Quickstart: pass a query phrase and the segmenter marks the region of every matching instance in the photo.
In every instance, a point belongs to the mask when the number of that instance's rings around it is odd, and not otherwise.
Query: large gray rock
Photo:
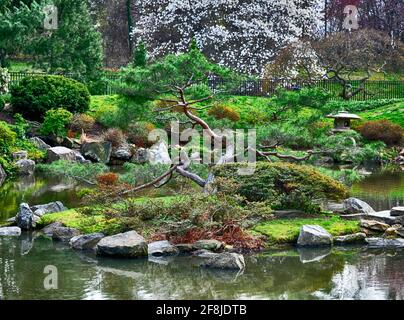
[[[142,148],[140,148],[136,150],[131,160],[132,163],[139,164],[144,164],[149,162],[150,160],[150,152],[148,149]]]
[[[81,152],[84,157],[95,162],[104,163],[106,164],[110,162],[111,152],[112,154],[112,146],[111,142],[89,142],[87,143],[83,143],[81,147]]]
[[[55,222],[53,223],[48,225],[42,229],[42,232],[46,235],[52,237],[54,232],[58,229],[63,227],[65,226],[61,223],[59,222]]]
[[[93,250],[101,239],[105,237],[106,236],[102,233],[91,233],[93,234],[89,234],[76,236],[70,239],[70,245],[73,249],[80,250]]]
[[[168,149],[167,143],[163,140],[161,140],[156,143],[149,149],[150,153],[150,163],[153,164],[170,164],[172,163]]]
[[[371,248],[403,248],[404,246],[404,239],[396,239],[376,238],[367,238],[366,241]]]
[[[148,255],[148,247],[146,242],[144,238],[134,231],[127,232],[103,238],[97,245],[97,255],[108,256],[126,258],[136,258],[146,256]]]
[[[213,254],[213,256],[209,257],[202,265],[203,267],[217,269],[240,270],[244,270],[245,268],[245,261],[243,255],[235,253],[221,253],[219,254]]]
[[[54,202],[52,202],[47,204],[39,205],[32,206],[31,209],[34,213],[34,215],[41,217],[46,214],[60,212],[66,211],[67,209],[63,204],[62,202],[58,201]]]
[[[53,229],[52,239],[56,241],[69,242],[72,238],[77,236],[80,235],[80,231],[76,229],[67,227],[58,227]]]
[[[44,151],[51,148],[51,146],[46,143],[41,139],[38,137],[32,137],[31,139],[30,137],[30,142],[34,144],[37,148]]]
[[[193,248],[196,250],[200,250],[202,249],[212,251],[220,251],[224,248],[224,244],[221,242],[217,240],[199,240],[193,244]]]
[[[344,211],[349,214],[362,213],[368,214],[370,213],[374,213],[375,211],[372,207],[365,202],[359,199],[355,198],[351,198],[344,200],[343,204],[344,210]]]
[[[31,230],[35,228],[36,226],[37,220],[32,211],[27,203],[21,203],[20,206],[19,211],[16,217],[16,220],[17,226],[24,230]]]
[[[343,245],[346,244],[358,244],[365,243],[366,235],[365,233],[354,233],[356,234],[352,234],[343,236],[339,236],[334,238],[334,243]]]
[[[1,228],[0,229],[0,236],[20,236],[21,234],[21,228],[17,227],[3,227]]]
[[[317,246],[332,245],[332,241],[333,239],[331,235],[325,229],[320,226],[316,225],[305,225],[301,227],[297,243],[300,246]]]
[[[48,163],[52,163],[52,162],[60,160],[64,160],[73,162],[76,161],[76,155],[74,151],[68,148],[60,146],[56,146],[58,147],[49,148],[47,151],[47,159]]]
[[[179,253],[179,250],[174,246],[164,239],[163,241],[159,241],[150,243],[148,246],[148,255],[151,256],[155,256],[159,257],[160,256],[164,256],[175,255]]]
[[[392,208],[390,212],[391,216],[404,216],[404,207],[396,207]]]
[[[15,165],[17,168],[18,173],[21,175],[30,175],[34,174],[35,170],[35,162],[32,160],[27,159],[23,159],[16,162]]]
[[[16,161],[26,159],[28,158],[28,152],[24,150],[22,150],[20,151],[14,152],[12,155],[14,160]]]

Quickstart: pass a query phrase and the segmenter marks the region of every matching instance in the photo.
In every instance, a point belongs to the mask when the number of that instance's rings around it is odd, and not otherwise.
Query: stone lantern
[[[358,115],[352,114],[346,111],[340,111],[338,114],[334,115],[328,115],[327,118],[333,118],[334,120],[334,129],[332,130],[334,133],[341,132],[345,132],[351,130],[351,120],[357,120],[361,119]]]

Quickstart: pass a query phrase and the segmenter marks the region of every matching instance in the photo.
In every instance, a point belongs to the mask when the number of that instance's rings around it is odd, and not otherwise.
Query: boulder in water
[[[404,239],[395,239],[377,238],[367,238],[366,241],[371,248],[404,248]]]
[[[57,227],[53,229],[52,239],[57,241],[68,242],[74,237],[80,235],[80,231],[76,229],[67,227]]]
[[[144,238],[134,231],[129,231],[129,232],[118,234],[111,236],[106,237],[102,239],[98,242],[96,250],[98,255],[125,258],[134,258],[143,257],[148,255],[148,246]]]
[[[239,270],[244,270],[245,268],[245,261],[243,255],[235,253],[226,253],[228,252],[224,253],[214,254],[205,261],[202,265],[203,267],[216,269]]]
[[[346,244],[354,244],[365,243],[366,235],[365,233],[356,233],[354,234],[346,235],[342,236],[334,237],[334,243],[343,245]]]
[[[325,229],[320,226],[316,225],[305,225],[301,227],[297,243],[300,246],[317,246],[332,245],[333,238]]]
[[[106,236],[102,233],[91,233],[93,234],[89,234],[76,236],[70,239],[70,245],[73,249],[80,250],[93,250],[101,239],[105,237]]]
[[[150,243],[148,246],[148,252],[149,256],[164,256],[175,255],[179,253],[179,250],[174,246],[164,239],[163,241],[159,241]]]
[[[20,203],[20,208],[18,213],[16,217],[16,220],[17,226],[24,230],[31,230],[35,228],[36,227],[37,219],[34,215],[32,211],[27,203],[22,203],[21,205]]]
[[[392,208],[390,212],[391,216],[404,216],[404,207],[396,207]]]

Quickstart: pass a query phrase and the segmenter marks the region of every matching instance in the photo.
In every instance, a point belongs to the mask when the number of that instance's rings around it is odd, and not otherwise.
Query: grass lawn
[[[306,225],[317,225],[321,226],[334,236],[355,233],[360,231],[359,223],[356,221],[351,221],[343,220],[337,216],[333,216],[329,217],[300,219],[286,219],[269,221],[258,225],[252,230],[268,237],[269,242],[274,243],[291,243],[296,242],[298,237],[301,226]]]
[[[404,127],[404,100],[396,103],[371,110],[363,112],[359,114],[363,119],[368,120],[376,120],[385,119],[389,120],[394,123],[398,124]]]

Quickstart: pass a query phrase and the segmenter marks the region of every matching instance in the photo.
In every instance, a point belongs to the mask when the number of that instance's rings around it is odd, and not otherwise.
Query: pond
[[[39,235],[24,233],[20,238],[0,238],[0,299],[404,299],[404,250],[378,250],[359,247],[324,249],[297,249],[293,247],[246,256],[246,269],[243,273],[207,270],[199,267],[199,261],[189,257],[179,257],[166,260],[113,260],[73,251],[66,246]],[[78,206],[76,191],[79,187],[74,181],[41,175],[14,181],[7,181],[0,189],[0,221],[15,215],[21,202],[32,204],[45,203],[58,200],[63,202],[68,208]],[[404,171],[378,171],[352,187],[352,194],[368,202],[377,210],[390,209],[393,205],[404,204]],[[58,290],[44,290],[44,268],[49,265],[56,266],[58,273]]]
[[[404,170],[398,167],[396,167],[389,170],[384,170],[378,169],[361,181],[353,185],[351,192],[352,195],[368,203],[377,211],[389,210],[393,207],[398,206],[404,206]]]
[[[20,203],[25,202],[32,206],[32,205],[43,204],[55,201],[61,201],[67,208],[76,207],[79,201],[76,194],[77,189],[80,187],[77,182],[71,179],[52,176],[41,174],[37,174],[34,176],[29,176],[20,178],[16,180],[7,180],[0,188],[0,222],[15,216],[17,214]]]
[[[182,257],[164,260],[149,261],[145,260],[112,260],[104,258],[100,259],[90,254],[75,252],[64,246],[42,236],[35,238],[27,233],[18,238],[0,238],[0,299],[200,299],[404,299],[404,251],[391,251],[371,250],[363,247],[299,250],[292,248],[285,250],[275,250],[245,257],[247,266],[244,272],[218,271],[207,270],[199,267],[196,258]],[[49,265],[56,267],[58,277],[56,289],[48,290],[44,289],[45,269]]]

